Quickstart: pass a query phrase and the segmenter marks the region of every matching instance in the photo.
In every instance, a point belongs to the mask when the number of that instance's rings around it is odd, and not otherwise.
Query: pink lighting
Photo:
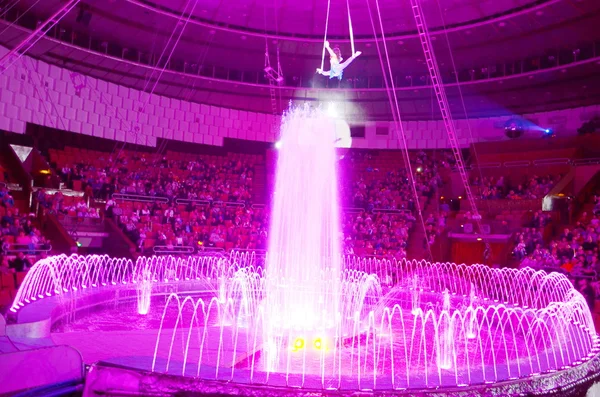
[[[320,110],[307,107],[292,108],[284,117],[282,123],[273,208],[271,220],[266,288],[267,301],[266,307],[270,332],[277,332],[282,329],[311,330],[331,326],[330,319],[322,317],[320,313],[336,313],[339,305],[336,299],[339,293],[340,263],[339,221],[335,141],[335,119]]]
[[[146,356],[153,359],[152,369],[157,372],[236,382],[240,380],[269,384],[269,374],[285,376],[288,386],[303,387],[303,378],[316,388],[355,387],[373,389],[387,388],[393,380],[396,388],[433,387],[493,383],[514,378],[525,378],[565,367],[577,367],[582,360],[598,350],[599,343],[586,302],[562,274],[537,272],[526,269],[498,270],[479,265],[434,264],[423,261],[400,261],[339,256],[338,297],[319,296],[310,285],[295,284],[288,290],[298,290],[299,294],[283,289],[288,279],[281,279],[274,289],[268,289],[271,263],[257,254],[233,252],[230,256],[182,257],[141,257],[134,261],[123,261],[104,257],[56,256],[40,261],[30,270],[17,293],[11,312],[25,305],[19,315],[35,312],[48,302],[57,301],[76,309],[76,304],[112,292],[128,297],[132,311],[129,318],[117,302],[81,318],[84,328],[96,322],[113,328],[146,326],[145,333],[155,339],[155,346],[143,345]],[[265,306],[269,302],[277,303],[277,298],[296,311],[287,314],[278,322],[269,316],[282,310]],[[72,291],[39,303],[30,299],[53,290],[58,285]],[[329,312],[301,312],[314,307],[325,307],[330,303],[338,305]],[[173,293],[150,304],[153,290],[157,295],[176,289],[181,295]],[[124,318],[137,319],[146,312],[147,320],[129,326]],[[80,288],[83,283],[107,284],[99,290]],[[330,281],[332,273],[321,270],[318,274]],[[107,346],[105,355],[120,354]],[[205,291],[192,297],[186,290]],[[306,323],[292,322],[299,318],[307,319]],[[88,332],[87,338],[97,338],[93,332]],[[297,295],[307,299],[298,303]],[[185,283],[186,276],[195,281]],[[75,319],[72,326],[81,327]]]

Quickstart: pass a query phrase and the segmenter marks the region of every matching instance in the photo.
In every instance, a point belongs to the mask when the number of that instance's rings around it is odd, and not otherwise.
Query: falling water
[[[150,309],[152,290],[152,277],[151,273],[148,269],[144,269],[142,273],[142,279],[138,281],[137,290],[137,305],[138,313],[142,315],[148,314]]]
[[[447,289],[442,292],[443,302],[442,309],[440,317],[440,321],[438,329],[439,334],[438,363],[438,367],[442,369],[450,369],[452,365],[452,342],[453,336],[452,323],[450,307],[450,295]]]
[[[419,280],[417,275],[415,275],[412,280],[411,295],[412,310],[411,311],[413,315],[417,315],[422,311],[420,307],[420,301],[421,291],[419,285]]]
[[[579,364],[597,352],[600,346],[589,308],[584,298],[562,274],[538,272],[528,269],[497,270],[481,265],[434,264],[423,261],[399,261],[376,258],[343,257],[339,260],[342,268],[339,298],[340,312],[328,312],[326,316],[337,324],[331,329],[311,331],[306,327],[264,330],[268,324],[265,310],[266,276],[263,272],[264,261],[253,254],[232,253],[229,257],[141,257],[134,261],[102,256],[55,256],[40,261],[28,272],[11,307],[11,312],[34,311],[40,299],[74,303],[68,310],[76,310],[76,302],[103,296],[105,290],[121,291],[139,288],[142,279],[152,280],[152,292],[156,294],[176,288],[180,294],[171,294],[164,303],[154,301],[149,313],[162,312],[151,367],[153,371],[229,381],[302,387],[375,389],[435,387],[486,383],[526,377]],[[420,309],[417,315],[412,314],[411,286],[418,273]],[[121,326],[122,315],[113,309],[96,313],[105,326],[111,317]],[[268,344],[274,344],[279,358],[270,365]],[[381,286],[377,281],[391,276],[390,286]],[[315,304],[325,306],[327,299],[317,300]],[[201,291],[200,296],[190,296],[190,291]],[[314,327],[328,327],[327,321]],[[265,334],[273,339],[262,340]],[[469,329],[476,337],[469,337]]]
[[[335,140],[336,120],[320,110],[306,106],[291,109],[284,117],[282,124],[274,197],[271,221],[266,284],[265,319],[266,344],[272,349],[284,342],[274,341],[284,335],[295,336],[308,332],[314,332],[335,326],[333,313],[339,313],[340,269],[339,209],[338,202]]]
[[[475,286],[472,282],[471,284],[469,296],[469,306],[467,312],[469,320],[468,325],[467,336],[470,340],[476,338],[475,322],[476,318],[475,301],[476,297],[475,292]]]

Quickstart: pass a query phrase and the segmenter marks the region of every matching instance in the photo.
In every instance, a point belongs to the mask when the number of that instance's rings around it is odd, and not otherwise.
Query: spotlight
[[[78,247],[82,247],[82,243],[80,241],[76,241],[77,248]]]
[[[282,146],[282,142],[280,141],[276,141],[274,145],[275,149],[280,150]]]
[[[553,130],[548,128],[543,130],[543,137],[547,137],[551,138],[554,137],[555,134]]]
[[[525,129],[523,123],[520,119],[514,118],[507,121],[504,126],[505,131],[505,135],[509,138],[513,139],[518,138],[523,134]]]
[[[480,241],[482,241],[482,239],[483,238],[479,237],[475,240]]]
[[[416,170],[419,174],[420,173],[424,170],[423,169],[420,165],[419,168],[418,166]]]
[[[458,196],[458,199],[461,200],[462,200],[462,196]]]
[[[303,349],[305,345],[305,340],[302,338],[296,338],[293,344],[292,349],[293,351],[297,351]]]
[[[321,338],[316,338],[314,342],[314,347],[318,350],[320,350],[323,346]]]

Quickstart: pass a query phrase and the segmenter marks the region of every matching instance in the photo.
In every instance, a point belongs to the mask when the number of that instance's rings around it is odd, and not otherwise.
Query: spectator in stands
[[[14,207],[15,203],[13,198],[9,191],[5,188],[4,189],[5,191],[1,198],[2,205],[7,208],[11,208]]]
[[[30,267],[31,269],[32,265],[28,258],[26,257],[22,251],[19,251],[15,259],[11,261],[9,261],[9,266],[12,270],[16,272],[20,272],[27,271]]]
[[[579,290],[586,300],[591,312],[593,313],[595,308],[596,300],[596,293],[594,288],[591,284],[591,280],[588,277],[580,279]]]

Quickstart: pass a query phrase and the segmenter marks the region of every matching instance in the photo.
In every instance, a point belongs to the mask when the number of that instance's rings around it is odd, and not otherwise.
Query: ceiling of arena
[[[132,52],[151,53],[172,52],[172,60],[246,73],[261,73],[264,66],[265,45],[269,48],[271,64],[277,64],[276,47],[280,52],[280,62],[286,81],[315,80],[314,69],[320,66],[328,1],[321,0],[82,0],[80,5],[59,23],[62,27]],[[557,57],[600,39],[600,0],[420,0],[442,73],[487,67],[537,57]],[[493,103],[501,110],[525,111],[542,108],[547,98],[569,98],[571,107],[578,95],[587,103],[599,100],[596,91],[599,65],[594,64],[560,73],[553,78],[538,76],[538,88],[544,92],[537,103],[531,103],[531,96],[519,94],[519,84],[508,82],[512,92],[506,95],[498,94],[505,88],[481,83],[467,90],[478,98],[473,103]],[[344,78],[381,78],[381,64],[374,37],[381,37],[381,29],[372,27],[371,16],[377,25],[376,0],[330,0],[329,39],[340,47],[345,58],[350,50],[347,3],[350,7],[356,48],[364,53],[345,73]],[[427,72],[409,0],[379,0],[380,13],[393,72],[400,81],[410,75],[413,79],[426,78]],[[30,53],[34,56],[109,80],[136,87],[147,73],[147,68],[81,53],[74,47],[45,44],[41,41]],[[271,108],[268,93],[259,87],[234,88],[207,86],[189,81],[195,87],[207,89],[209,93],[185,94],[193,100],[248,91],[249,98],[265,98],[264,112]],[[41,20],[46,19],[63,4],[62,0],[19,0],[16,7]],[[0,38],[0,44],[11,48],[27,33],[11,27]],[[166,83],[171,77],[166,73],[156,92],[177,97],[182,90]],[[303,91],[283,90],[283,98],[301,97],[315,99],[318,95]],[[522,90],[532,90],[533,81],[520,78]],[[362,96],[377,96],[383,104],[386,99],[385,91]],[[356,101],[359,93],[345,93],[346,99]],[[418,111],[420,98],[415,96],[414,113]]]

